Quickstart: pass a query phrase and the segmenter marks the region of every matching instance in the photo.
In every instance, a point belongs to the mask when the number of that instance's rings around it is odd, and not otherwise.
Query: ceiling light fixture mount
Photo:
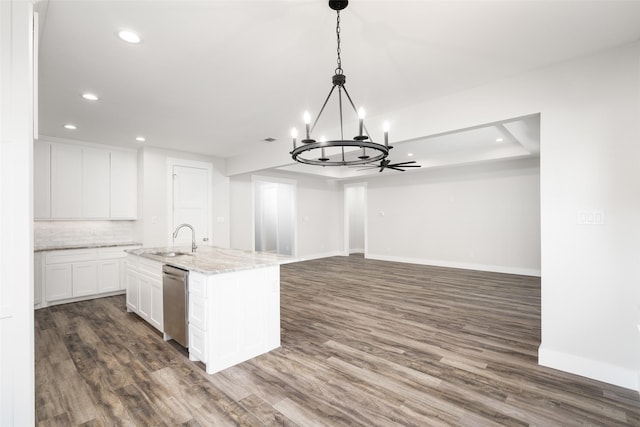
[[[304,112],[305,138],[300,141],[301,145],[297,146],[298,129],[292,129],[293,149],[290,153],[294,161],[306,164],[325,166],[339,166],[362,165],[384,160],[389,154],[390,147],[388,143],[388,123],[384,127],[384,144],[377,143],[372,140],[364,124],[365,113],[363,108],[357,109],[345,86],[346,78],[343,72],[341,60],[340,11],[348,7],[348,0],[328,0],[329,7],[337,12],[336,28],[337,48],[337,67],[332,78],[332,87],[312,125],[311,124],[311,117],[308,112]],[[315,141],[311,135],[336,87],[338,96],[340,139]],[[357,116],[359,125],[358,134],[349,140],[344,138],[343,123],[343,92],[348,101],[347,109],[350,104]],[[326,151],[333,147],[337,148],[337,158],[332,159]],[[359,148],[360,150],[348,150],[352,148]]]

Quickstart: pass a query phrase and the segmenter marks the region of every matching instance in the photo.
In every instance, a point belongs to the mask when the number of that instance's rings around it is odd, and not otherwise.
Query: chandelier
[[[337,44],[337,67],[332,78],[332,87],[312,125],[310,113],[305,112],[303,116],[305,127],[305,136],[297,146],[298,131],[294,128],[291,132],[293,140],[293,149],[290,153],[294,161],[306,164],[325,166],[339,166],[364,165],[385,160],[391,148],[388,143],[388,123],[384,123],[384,144],[377,143],[372,140],[364,123],[364,108],[357,109],[345,86],[346,78],[343,72],[341,61],[340,11],[346,8],[349,0],[329,0],[329,7],[337,12],[336,30]],[[312,133],[333,93],[337,92],[338,102],[340,139],[326,140],[322,138],[317,141],[312,138]],[[343,120],[343,93],[348,101],[347,109],[352,108],[358,119],[358,134],[351,139],[344,139]],[[333,151],[334,155],[328,155],[326,151]]]

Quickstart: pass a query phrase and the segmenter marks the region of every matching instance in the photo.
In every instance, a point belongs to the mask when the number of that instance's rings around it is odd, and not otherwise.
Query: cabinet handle
[[[202,242],[207,242],[209,240],[208,237],[204,237],[202,240],[204,241]]]

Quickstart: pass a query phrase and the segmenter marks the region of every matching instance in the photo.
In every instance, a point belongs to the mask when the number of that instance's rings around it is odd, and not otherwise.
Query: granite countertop
[[[131,246],[141,246],[142,244],[138,242],[133,242],[130,241],[126,242],[99,243],[94,242],[90,243],[79,243],[63,245],[34,246],[34,252],[47,251],[61,250],[74,249],[81,249],[104,248],[110,247]]]
[[[165,247],[143,248],[126,250],[127,253],[158,261],[175,267],[206,274],[217,274],[258,268],[294,262],[295,258],[274,254],[208,246],[200,246],[194,254],[189,245],[179,247]],[[176,256],[165,256],[153,254],[155,252],[179,252],[185,254]]]

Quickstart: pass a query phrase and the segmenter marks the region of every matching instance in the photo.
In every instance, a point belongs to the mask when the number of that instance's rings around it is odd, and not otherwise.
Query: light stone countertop
[[[105,248],[109,247],[132,246],[141,246],[142,244],[138,242],[126,241],[128,242],[122,242],[100,243],[92,242],[68,244],[64,245],[60,244],[57,244],[45,246],[34,246],[34,252],[49,251],[61,250],[74,249],[82,249]]]
[[[295,262],[296,258],[268,253],[247,251],[208,246],[198,247],[196,252],[192,254],[190,246],[181,246],[179,247],[165,247],[143,248],[126,250],[127,253],[158,261],[179,268],[206,274],[218,274],[258,268]],[[155,252],[178,252],[186,254],[170,257],[153,254]]]

